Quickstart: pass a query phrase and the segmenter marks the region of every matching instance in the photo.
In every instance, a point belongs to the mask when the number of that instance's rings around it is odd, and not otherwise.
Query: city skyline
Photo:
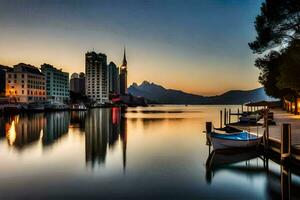
[[[246,44],[255,38],[253,22],[258,11],[261,1],[254,2],[249,0],[241,2],[232,0],[228,1],[190,1],[186,4],[182,1],[135,1],[110,3],[111,1],[53,1],[45,1],[41,2],[32,0],[28,1],[3,1],[0,9],[0,24],[3,29],[0,34],[1,46],[6,48],[0,48],[0,64],[11,66],[22,62],[39,66],[43,63],[48,63],[62,69],[71,74],[75,72],[84,72],[85,63],[84,54],[88,51],[93,50],[107,54],[108,60],[115,62],[119,67],[122,63],[123,48],[126,44],[128,64],[128,86],[134,82],[140,83],[145,80],[162,85],[167,88],[173,88],[197,94],[208,95],[220,94],[230,89],[252,89],[260,86],[257,80],[258,70],[253,67],[254,57]],[[168,28],[164,25],[168,23]],[[239,74],[238,78],[235,74]]]

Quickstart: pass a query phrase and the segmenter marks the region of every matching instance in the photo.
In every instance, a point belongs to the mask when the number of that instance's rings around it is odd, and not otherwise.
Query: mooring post
[[[227,113],[226,108],[224,108],[224,125],[225,127],[227,123],[226,119],[227,121],[226,116],[226,111]]]
[[[243,114],[243,103],[241,106],[241,111]]]
[[[268,144],[269,146],[269,134],[268,119],[268,109],[265,109],[264,112],[264,127],[265,127],[263,139],[264,147],[265,151],[267,151],[269,147]]]
[[[282,124],[281,139],[281,161],[285,161],[286,160],[290,157],[291,153],[291,124],[287,123],[283,123],[285,124]]]
[[[223,126],[222,121],[223,113],[222,115],[222,110],[220,110],[220,128],[224,127]]]
[[[281,199],[290,199],[290,195],[291,179],[291,173],[289,167],[282,165],[281,166]]]
[[[206,122],[206,145],[207,145],[211,146],[211,142],[209,138],[208,134],[212,132],[212,122]]]
[[[237,122],[239,119],[239,109],[238,107],[237,114]]]
[[[231,122],[231,109],[229,109],[229,118],[228,121],[230,125]]]

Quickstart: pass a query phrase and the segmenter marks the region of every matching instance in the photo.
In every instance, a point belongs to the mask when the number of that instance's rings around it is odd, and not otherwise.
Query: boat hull
[[[261,138],[254,139],[245,141],[232,140],[222,139],[223,138],[210,137],[212,145],[213,145],[214,150],[228,149],[239,148],[253,148],[257,146],[261,141]]]

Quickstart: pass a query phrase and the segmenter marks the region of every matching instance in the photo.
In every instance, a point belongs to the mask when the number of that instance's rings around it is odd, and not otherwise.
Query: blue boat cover
[[[241,132],[232,134],[222,134],[213,132],[209,134],[213,137],[223,139],[230,140],[245,141],[258,139],[260,137],[257,137],[257,136],[246,131]]]

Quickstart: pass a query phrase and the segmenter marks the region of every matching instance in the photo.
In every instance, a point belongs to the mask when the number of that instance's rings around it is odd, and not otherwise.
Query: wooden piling
[[[211,146],[211,142],[209,138],[208,133],[211,133],[212,131],[212,122],[206,122],[206,145],[207,145]]]
[[[222,110],[220,110],[220,128],[224,127],[223,126],[222,121],[223,113],[222,115]]]
[[[238,107],[237,114],[237,122],[239,119],[239,109]]]
[[[290,196],[291,192],[290,190],[291,178],[291,174],[290,170],[287,166],[281,165],[281,199],[291,199]]]
[[[228,115],[229,119],[228,118],[229,125],[231,122],[231,109],[229,109],[229,117]]]
[[[282,123],[281,140],[281,161],[285,161],[286,160],[290,157],[291,153],[291,124],[285,123],[283,125]]]
[[[227,121],[227,116],[226,112],[227,112],[225,107],[224,112],[224,125],[225,127],[227,123],[226,119]]]
[[[264,127],[265,127],[263,139],[265,151],[267,151],[269,148],[269,132],[268,117],[268,109],[265,109],[264,114]]]

